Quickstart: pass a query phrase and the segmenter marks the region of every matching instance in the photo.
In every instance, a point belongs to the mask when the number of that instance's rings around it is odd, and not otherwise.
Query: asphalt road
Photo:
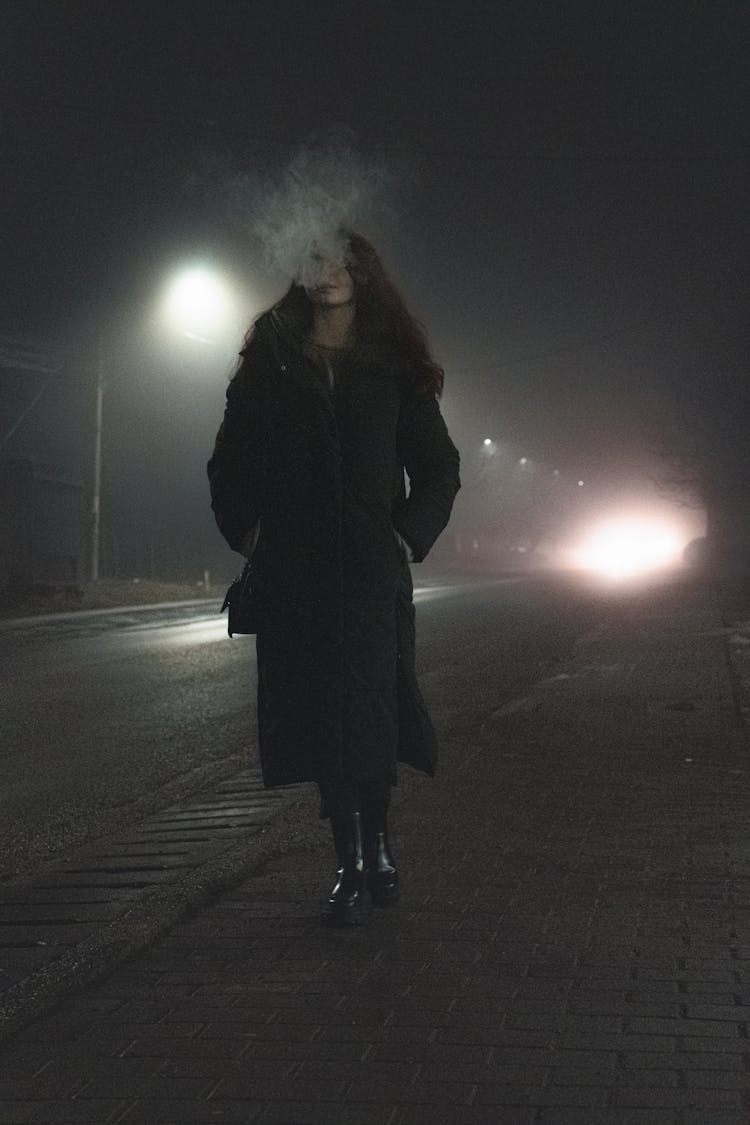
[[[216,604],[205,604],[69,615],[0,627],[0,663],[3,669],[0,706],[0,880],[26,874],[69,847],[127,825],[255,762],[255,639],[228,637]],[[522,694],[607,612],[607,598],[563,579],[510,579],[492,582],[473,580],[418,589],[418,672],[427,701],[439,726],[441,715],[464,707],[489,713]]]

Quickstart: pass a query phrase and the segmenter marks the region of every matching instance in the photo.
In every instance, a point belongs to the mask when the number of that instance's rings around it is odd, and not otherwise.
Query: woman
[[[318,253],[306,264],[305,285],[295,282],[277,305],[259,317],[247,336],[240,366],[228,387],[226,411],[208,467],[213,510],[220,530],[233,549],[254,557],[262,612],[257,633],[259,746],[264,782],[267,788],[312,780],[320,786],[321,816],[330,817],[339,870],[322,915],[329,925],[354,925],[364,921],[370,901],[383,906],[397,897],[398,875],[388,842],[387,811],[398,760],[434,775],[437,755],[436,737],[415,678],[414,612],[409,560],[421,561],[447,523],[459,485],[459,458],[438,408],[444,372],[431,357],[420,325],[411,317],[371,244],[359,234],[346,232],[339,261]]]

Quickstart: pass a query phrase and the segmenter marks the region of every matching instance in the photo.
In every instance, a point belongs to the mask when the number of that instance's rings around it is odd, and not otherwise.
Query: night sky
[[[652,471],[653,450],[692,443],[723,457],[721,472],[745,482],[750,238],[748,217],[750,98],[750,3],[478,3],[291,3],[26,3],[5,4],[1,62],[2,334],[34,339],[66,356],[66,366],[2,452],[6,457],[30,453],[86,476],[92,427],[91,368],[98,338],[105,339],[109,380],[105,435],[104,517],[121,543],[179,537],[207,557],[221,550],[208,512],[204,471],[237,338],[217,354],[144,331],[159,286],[175,263],[203,257],[230,273],[249,294],[246,322],[284,289],[263,264],[227,202],[226,184],[240,172],[274,173],[299,148],[343,132],[362,155],[389,167],[390,194],[369,229],[446,367],[444,410],[469,472],[487,434],[536,461],[616,494]],[[4,430],[37,389],[36,376],[0,372]]]

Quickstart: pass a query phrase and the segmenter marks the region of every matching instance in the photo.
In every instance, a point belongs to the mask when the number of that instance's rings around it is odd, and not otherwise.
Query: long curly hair
[[[356,348],[371,358],[395,365],[401,376],[421,390],[439,397],[444,387],[444,370],[432,355],[424,325],[410,313],[403,298],[389,277],[379,256],[370,242],[357,232],[347,230],[345,262],[354,284]],[[313,319],[313,305],[303,287],[295,281],[273,308],[292,328],[301,339],[311,330]],[[253,325],[245,338],[246,346],[254,333]]]

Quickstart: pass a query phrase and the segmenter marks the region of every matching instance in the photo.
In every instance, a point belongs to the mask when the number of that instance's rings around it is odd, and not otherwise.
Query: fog
[[[745,438],[748,419],[746,298],[750,287],[747,224],[745,14],[717,24],[696,10],[680,21],[607,7],[602,23],[529,9],[523,17],[476,4],[468,31],[447,22],[429,30],[409,11],[398,22],[374,8],[364,21],[343,18],[340,41],[324,43],[314,17],[282,3],[280,13],[257,13],[250,42],[241,12],[216,23],[208,9],[185,22],[175,42],[169,21],[118,11],[79,28],[54,13],[45,29],[19,14],[4,133],[8,157],[3,167],[7,256],[2,283],[2,332],[51,356],[60,374],[48,375],[4,362],[0,370],[3,458],[34,458],[73,476],[91,492],[96,358],[102,345],[106,369],[102,480],[102,570],[125,577],[230,574],[238,562],[221,543],[210,512],[204,467],[222,414],[225,388],[249,323],[302,272],[311,244],[336,253],[339,227],[360,225],[373,240],[413,311],[422,319],[447,377],[442,409],[462,457],[464,486],[442,550],[456,550],[455,535],[501,557],[521,541],[546,555],[607,513],[666,512],[690,539],[704,530],[703,498],[737,495],[750,477]],[[231,295],[232,311],[217,328],[178,328],[163,316],[168,285],[187,267],[215,271]],[[57,100],[41,96],[32,78],[44,72]],[[483,459],[487,437],[501,450],[491,468]],[[299,34],[287,42],[279,29],[293,16]],[[513,468],[523,457],[529,469],[521,479]]]

